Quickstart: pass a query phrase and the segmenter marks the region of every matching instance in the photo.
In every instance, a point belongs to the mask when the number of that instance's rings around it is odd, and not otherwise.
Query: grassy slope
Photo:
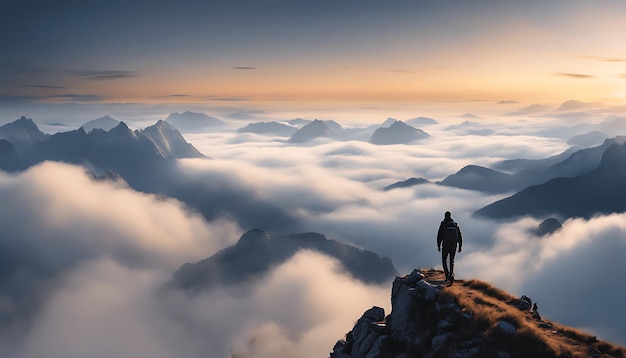
[[[462,309],[475,317],[465,329],[474,332],[478,331],[484,332],[486,340],[493,349],[494,355],[500,347],[520,347],[517,356],[554,357],[588,357],[592,356],[603,357],[626,357],[626,348],[615,346],[605,342],[599,341],[593,336],[578,330],[549,321],[536,319],[530,311],[522,311],[511,305],[517,298],[485,282],[474,280],[457,280],[453,286],[444,288],[441,294],[452,296]],[[506,321],[518,327],[517,334],[513,335],[503,333],[496,326],[499,321]],[[444,277],[441,271],[430,270],[425,272],[427,281],[442,284]]]

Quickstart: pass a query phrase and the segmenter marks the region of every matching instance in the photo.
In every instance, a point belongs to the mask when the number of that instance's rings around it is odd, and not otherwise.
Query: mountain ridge
[[[478,216],[498,219],[528,215],[535,217],[546,217],[552,215],[561,215],[565,217],[579,217],[588,218],[597,214],[607,214],[626,211],[626,144],[613,143],[604,153],[597,168],[587,173],[578,176],[554,178],[542,184],[531,186],[513,195],[490,204],[474,212]]]
[[[477,280],[457,280],[453,286],[444,285],[444,272],[432,269],[428,270],[415,269],[411,274],[394,279],[391,291],[391,312],[386,316],[383,308],[375,306],[367,310],[343,339],[338,340],[330,354],[330,358],[444,357],[461,357],[465,358],[486,357],[613,357],[626,355],[626,348],[600,341],[594,336],[542,318],[536,304],[527,296],[515,297],[487,283]]]
[[[326,238],[323,234],[313,232],[287,235],[273,235],[259,229],[252,229],[242,235],[236,244],[219,251],[213,255],[195,263],[186,263],[177,270],[173,277],[172,284],[178,287],[194,291],[202,290],[217,285],[230,285],[234,282],[238,284],[253,281],[263,276],[273,268],[293,257],[299,250],[313,250],[332,257],[338,260],[343,268],[355,278],[367,283],[380,283],[387,282],[398,273],[389,258],[381,257],[370,251],[364,250]]]

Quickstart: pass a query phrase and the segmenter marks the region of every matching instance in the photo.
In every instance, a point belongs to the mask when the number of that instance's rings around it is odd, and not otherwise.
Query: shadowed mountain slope
[[[382,283],[389,282],[397,273],[389,258],[381,258],[377,254],[329,239],[319,233],[306,233],[281,236],[273,236],[259,229],[253,229],[244,234],[235,245],[222,250],[210,257],[193,264],[189,263],[182,266],[174,275],[173,284],[184,289],[198,290],[209,288],[215,285],[222,285],[239,284],[261,278],[273,268],[288,260],[299,251],[307,249],[316,251],[337,259],[345,270],[354,277],[366,283]]]
[[[622,357],[626,355],[626,349],[603,342],[586,333],[542,319],[538,311],[532,309],[532,300],[525,296],[517,298],[484,282],[475,280],[467,281],[459,280],[452,286],[443,286],[444,273],[440,271],[431,270],[425,271],[415,270],[409,275],[396,278],[392,285],[391,300],[392,312],[386,316],[383,308],[373,307],[365,312],[345,338],[337,342],[330,354],[330,358],[348,358],[367,357],[376,358],[399,357],[462,357],[466,358],[491,357]]]
[[[109,131],[96,128],[87,133],[82,127],[76,130],[41,136],[37,127],[31,120],[23,118],[2,127],[9,128],[15,134],[12,138],[22,144],[22,151],[13,151],[5,143],[1,149],[0,169],[11,171],[24,169],[47,160],[83,165],[96,174],[111,171],[122,175],[127,182],[136,188],[143,189],[140,184],[151,178],[167,164],[178,158],[205,158],[205,156],[188,143],[177,130],[173,129],[165,121],[159,121],[154,125],[141,130],[133,131],[123,121]],[[14,145],[9,139],[4,142]]]
[[[165,121],[159,120],[155,125],[147,127],[137,132],[147,137],[156,147],[160,155],[166,158],[204,158],[205,156],[189,143],[184,138],[179,131],[173,128]]]
[[[626,149],[625,144],[613,144],[605,151],[600,164],[598,168],[586,174],[570,178],[557,178],[540,185],[531,186],[510,197],[495,202],[475,212],[476,215],[492,218],[503,218],[527,215],[538,217],[546,217],[553,214],[558,214],[565,217],[581,217],[588,218],[597,214],[606,214],[626,211]]]
[[[600,146],[578,150],[571,148],[558,155],[544,159],[536,160],[530,160],[518,159],[499,162],[494,167],[514,173],[509,174],[496,170],[478,166],[470,165],[447,177],[438,184],[465,189],[475,190],[492,194],[523,190],[531,186],[545,183],[553,178],[567,178],[579,176],[590,172],[598,167],[607,148],[614,144],[622,144],[626,141],[626,137],[617,137],[607,140]]]

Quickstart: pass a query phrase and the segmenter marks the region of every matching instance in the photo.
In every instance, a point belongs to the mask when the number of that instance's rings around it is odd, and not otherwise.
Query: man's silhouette
[[[451,285],[454,280],[454,259],[458,243],[458,252],[462,252],[462,235],[457,223],[451,218],[451,213],[447,210],[444,215],[444,219],[440,225],[437,236],[437,245],[438,249],[442,254],[442,262],[444,271],[446,276],[446,280]],[[449,270],[448,268],[447,259],[449,255],[450,261]]]

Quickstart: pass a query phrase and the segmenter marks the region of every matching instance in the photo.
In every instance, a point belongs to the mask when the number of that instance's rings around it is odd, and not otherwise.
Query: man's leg
[[[449,251],[445,249],[442,249],[441,254],[442,252],[442,263],[445,275],[445,280],[448,280],[449,278],[450,273],[448,269],[447,261],[447,257],[449,253]]]
[[[451,283],[454,279],[454,263],[456,250],[451,250],[449,251],[450,259],[450,276],[449,276]]]

